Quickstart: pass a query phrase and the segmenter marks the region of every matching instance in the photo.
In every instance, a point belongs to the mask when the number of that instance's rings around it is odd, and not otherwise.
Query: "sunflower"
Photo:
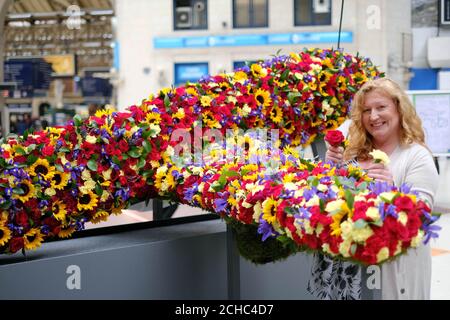
[[[66,210],[66,206],[63,202],[59,201],[57,201],[52,204],[52,212],[55,218],[56,219],[63,222],[66,220],[66,216],[67,212]]]
[[[35,249],[39,247],[43,241],[43,234],[39,231],[41,230],[33,228],[27,232],[23,237],[24,241],[24,248],[27,250],[31,250]]]
[[[41,176],[46,180],[50,180],[53,176],[55,172],[55,168],[50,166],[49,162],[45,159],[39,159],[31,165],[27,171],[32,176]]]
[[[71,236],[75,231],[75,228],[72,226],[68,227],[62,227],[59,233],[58,232],[58,237],[61,238],[67,238]]]
[[[270,118],[271,118],[273,122],[278,124],[281,123],[283,117],[283,113],[281,108],[277,105],[275,105],[270,112]]]
[[[99,223],[108,219],[109,215],[106,211],[102,210],[99,210],[93,215],[90,221],[91,222],[95,224]]]
[[[234,81],[241,83],[246,82],[244,81],[248,79],[248,78],[246,73],[242,71],[239,71],[235,72],[233,77]]]
[[[52,188],[60,190],[64,189],[65,186],[67,186],[69,179],[69,174],[68,174],[65,172],[54,171],[54,176],[52,177],[51,186]]]
[[[271,197],[267,199],[262,203],[263,209],[263,219],[269,223],[273,225],[276,221],[276,217],[278,206],[281,202],[283,200],[275,200]]]
[[[92,191],[88,191],[87,193],[82,195],[78,200],[78,202],[77,206],[78,210],[92,210],[97,206],[98,200],[98,196],[94,193]]]
[[[159,113],[155,112],[151,112],[146,115],[146,122],[150,124],[159,124],[161,121],[161,115]]]
[[[259,105],[262,105],[266,107],[271,105],[272,100],[270,96],[270,92],[266,90],[260,89],[258,89],[254,95],[256,101],[257,101]]]
[[[267,69],[263,68],[261,65],[257,64],[252,64],[251,66],[251,70],[253,75],[255,78],[266,77],[267,75]]]
[[[201,104],[203,107],[207,107],[210,106],[212,100],[211,97],[207,96],[202,96],[200,100]]]
[[[287,122],[286,122],[283,128],[286,133],[290,135],[291,134],[295,131],[295,126],[293,121],[289,121]]]
[[[332,230],[331,235],[340,236],[342,232],[341,228],[341,224],[342,220],[348,216],[349,220],[352,216],[352,215],[346,203],[344,201],[341,206],[340,210],[334,213],[332,216],[333,223],[330,224],[330,229]]]
[[[209,129],[210,128],[215,128],[219,129],[222,128],[221,124],[217,121],[213,114],[209,111],[205,111],[202,115],[203,119],[203,121]]]
[[[12,236],[10,229],[6,226],[2,224],[0,224],[0,247],[6,244]]]
[[[20,189],[23,190],[23,194],[14,194],[12,198],[17,199],[24,203],[35,196],[36,195],[36,191],[34,185],[28,180],[23,180],[18,184],[15,186]]]
[[[63,128],[61,128],[47,127],[45,131],[50,134],[50,136],[53,141],[59,139],[61,135],[65,129]]]

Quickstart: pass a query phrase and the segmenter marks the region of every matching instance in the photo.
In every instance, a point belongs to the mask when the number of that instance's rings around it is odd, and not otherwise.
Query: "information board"
[[[423,126],[425,130],[426,140],[427,145],[429,146],[433,153],[445,153],[450,152],[450,93],[440,92],[439,91],[433,93],[427,92],[421,93],[417,92],[410,93],[417,112],[422,121]]]

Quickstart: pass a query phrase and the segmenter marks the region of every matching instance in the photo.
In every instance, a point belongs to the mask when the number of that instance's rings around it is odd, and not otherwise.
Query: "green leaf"
[[[323,199],[320,199],[319,201],[319,205],[321,212],[325,212],[325,204]]]
[[[367,226],[369,224],[363,219],[358,219],[354,224],[354,228],[359,229],[361,229]]]
[[[282,74],[280,77],[280,81],[282,81],[286,80],[286,79],[288,76],[290,72],[289,68],[288,70],[287,68]]]
[[[64,170],[62,166],[63,165],[58,164],[55,164],[55,166],[57,170],[58,171],[60,172],[64,172]]]
[[[101,186],[98,184],[96,184],[95,187],[95,191],[98,196],[101,196],[103,194],[103,190]]]
[[[225,182],[221,181],[222,176],[221,178],[218,179],[220,180],[215,181],[211,186],[212,189],[217,192],[221,191],[224,187],[226,183],[226,179]]]
[[[78,127],[79,126],[83,123],[83,121],[80,115],[78,114],[77,114],[73,117],[74,125]]]
[[[350,250],[352,256],[354,256],[356,252],[357,248],[357,245],[356,244],[352,244]]]
[[[164,98],[164,104],[167,110],[168,107],[170,107],[171,102],[167,94],[166,94]]]
[[[382,227],[383,225],[383,221],[380,219],[377,220],[370,223],[377,226],[379,227]]]
[[[346,189],[344,192],[346,201],[348,206],[350,210],[353,209],[354,200],[354,196],[350,190]]]
[[[6,201],[0,204],[0,208],[5,209],[3,210],[8,210],[11,206],[12,202],[11,204],[11,201]]]
[[[92,171],[97,171],[98,168],[96,160],[92,159],[90,159],[87,163],[87,167]]]
[[[25,150],[23,148],[19,147],[18,146],[15,150],[15,152],[21,155],[25,155],[27,154]]]
[[[146,162],[144,158],[140,158],[137,164],[137,168],[140,169],[144,167]]]
[[[57,151],[61,152],[66,153],[70,152],[70,149],[66,147],[62,147]]]
[[[38,157],[36,155],[32,154],[31,154],[29,155],[28,155],[26,164],[27,163],[29,165],[31,165],[37,161]]]
[[[14,189],[13,187],[13,193],[21,195],[25,193],[23,189],[19,187],[15,187]]]
[[[144,140],[142,144],[144,149],[147,153],[150,153],[152,151],[152,147],[150,143],[146,140]]]
[[[136,148],[134,148],[128,152],[128,155],[133,158],[139,158],[141,154],[140,153],[138,149]]]
[[[295,105],[296,101],[296,99],[302,95],[300,92],[289,92],[287,96],[288,100],[291,105]]]
[[[350,85],[347,86],[347,87],[349,90],[350,91],[353,93],[356,93],[357,91],[358,90],[354,87]]]

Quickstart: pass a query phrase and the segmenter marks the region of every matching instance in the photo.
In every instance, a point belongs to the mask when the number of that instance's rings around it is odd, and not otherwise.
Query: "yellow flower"
[[[72,226],[68,227],[62,227],[59,233],[58,232],[58,237],[61,238],[67,238],[71,236],[75,231],[75,228]]]
[[[150,124],[156,124],[156,125],[160,123],[161,121],[161,115],[159,113],[153,112],[151,112],[146,115],[146,122]]]
[[[270,113],[270,118],[271,118],[273,122],[278,124],[281,123],[283,115],[282,109],[277,105],[275,105],[272,109]]]
[[[281,199],[276,201],[273,197],[271,197],[267,199],[262,203],[263,209],[263,219],[269,223],[273,225],[276,221],[276,217],[278,205],[283,201]]]
[[[389,251],[388,247],[384,247],[378,252],[377,257],[377,263],[379,263],[389,258]]]
[[[57,201],[52,204],[52,212],[54,217],[59,221],[65,222],[66,218],[67,211],[66,210],[66,206],[63,202],[59,201]]]
[[[38,159],[31,165],[27,171],[28,171],[31,176],[40,176],[46,180],[50,180],[53,176],[55,171],[55,168],[50,166],[49,162],[45,159]]]
[[[183,108],[178,108],[177,112],[173,115],[173,118],[176,118],[181,120],[182,119],[185,117],[185,112]]]
[[[78,200],[77,206],[78,210],[92,210],[97,206],[98,200],[98,196],[90,190],[88,193],[81,195]]]
[[[31,250],[35,249],[39,247],[43,241],[43,236],[39,229],[37,229],[33,228],[27,232],[23,237],[24,241],[24,248],[27,250]]]
[[[202,113],[203,121],[209,129],[210,128],[215,128],[219,129],[222,128],[221,124],[219,123],[211,112],[212,111],[206,111]]]
[[[35,196],[36,194],[36,190],[34,186],[30,181],[26,180],[22,180],[16,187],[17,187],[23,190],[23,194],[13,194],[13,198],[21,201],[24,203]]]
[[[266,77],[267,75],[267,69],[263,68],[261,65],[257,64],[252,64],[251,66],[251,70],[253,75],[255,78]]]
[[[244,81],[248,79],[247,77],[247,74],[245,72],[241,71],[236,71],[238,72],[235,72],[233,77],[234,81],[241,83],[246,82]]]
[[[257,101],[259,105],[262,105],[266,107],[271,105],[272,100],[270,96],[270,92],[266,90],[260,89],[258,89],[254,95],[256,101]]]
[[[200,100],[201,104],[203,107],[207,107],[211,105],[210,104],[212,100],[209,96],[202,96]]]
[[[374,150],[368,154],[373,157],[375,163],[381,163],[385,165],[388,165],[390,162],[390,160],[386,153],[380,150]]]
[[[65,186],[67,186],[69,178],[69,174],[68,174],[64,172],[55,171],[53,178],[52,176],[51,187],[55,189],[60,190],[64,189]]]
[[[1,225],[0,223],[0,247],[4,245],[11,239],[12,235],[10,229],[2,223]]]
[[[98,210],[93,216],[90,221],[91,222],[95,224],[99,223],[108,219],[109,215],[106,211],[102,210]]]

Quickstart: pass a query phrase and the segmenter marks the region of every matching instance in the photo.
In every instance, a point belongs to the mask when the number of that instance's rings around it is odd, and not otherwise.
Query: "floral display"
[[[274,237],[284,242],[291,242],[304,249],[319,250],[336,257],[367,263],[381,263],[436,235],[435,217],[431,215],[430,208],[405,186],[398,188],[371,181],[358,167],[351,166],[338,168],[325,163],[305,160],[295,147],[308,145],[319,135],[340,125],[347,116],[353,95],[368,79],[382,76],[368,59],[333,50],[313,49],[256,63],[230,73],[204,77],[200,81],[175,88],[166,88],[124,112],[102,110],[85,120],[77,116],[66,125],[4,139],[0,147],[0,253],[10,253],[38,248],[47,237],[66,238],[89,222],[100,222],[136,202],[158,197],[196,206],[242,223],[256,225],[263,239]],[[238,132],[249,129],[255,130],[245,135]]]

